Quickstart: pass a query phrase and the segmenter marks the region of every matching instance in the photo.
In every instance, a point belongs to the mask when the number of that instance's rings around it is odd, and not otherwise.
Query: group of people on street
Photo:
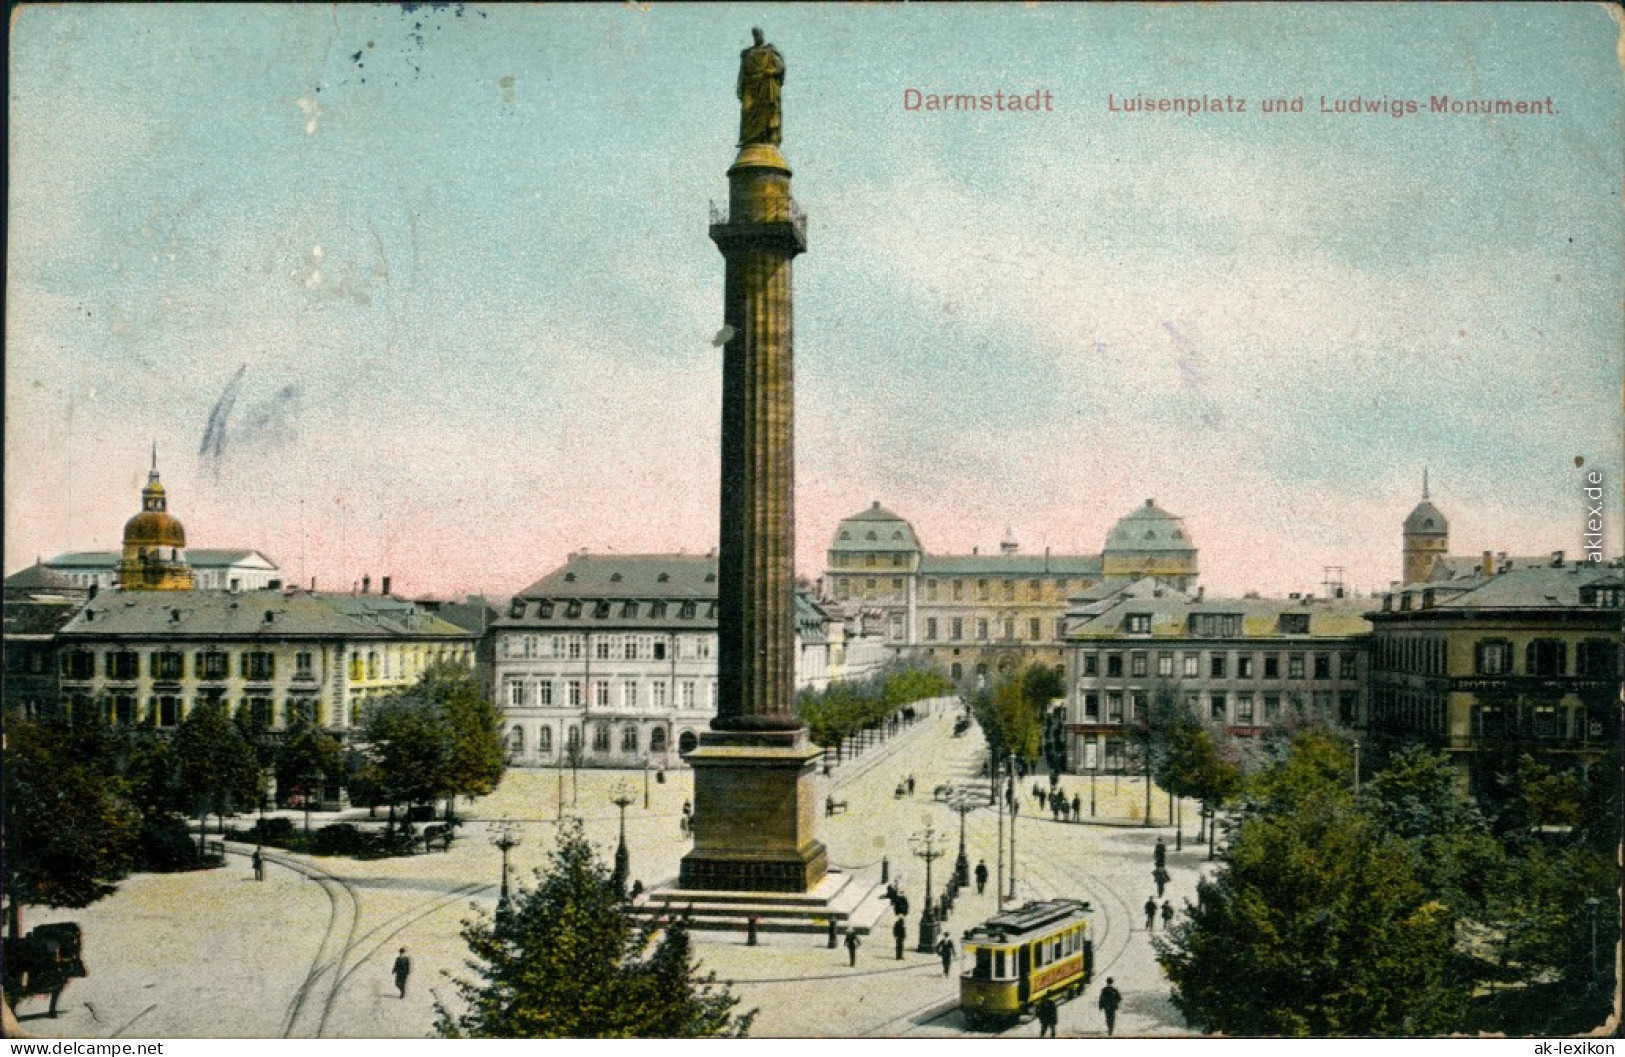
[[[1080,795],[1075,794],[1069,799],[1062,788],[1058,785],[1052,788],[1046,793],[1041,783],[1035,783],[1032,792],[1037,808],[1041,812],[1047,808],[1055,821],[1081,822],[1082,803]]]

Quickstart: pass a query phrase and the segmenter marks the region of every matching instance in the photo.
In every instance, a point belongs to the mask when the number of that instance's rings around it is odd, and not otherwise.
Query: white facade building
[[[710,725],[717,708],[717,562],[714,555],[577,555],[514,597],[506,613],[492,624],[494,700],[503,712],[510,763],[520,766],[674,767]],[[849,670],[838,626],[811,600],[797,596],[797,687],[823,688]]]

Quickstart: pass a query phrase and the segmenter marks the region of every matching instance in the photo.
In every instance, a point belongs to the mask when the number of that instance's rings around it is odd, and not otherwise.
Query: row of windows
[[[540,707],[582,708],[585,693],[591,692],[592,707],[632,709],[646,707],[657,710],[666,709],[671,702],[681,709],[715,709],[716,685],[714,680],[684,680],[677,683],[674,693],[668,681],[660,680],[643,683],[635,679],[586,681],[579,679],[527,682],[515,680],[506,683],[506,701],[509,708]]]
[[[560,603],[545,600],[536,604],[535,617],[542,619],[554,619],[557,615],[567,619],[578,619],[588,614],[595,619],[638,619],[646,613],[649,619],[666,619],[670,616],[685,620],[697,619],[703,608],[706,619],[716,619],[716,603],[712,601],[685,600],[673,603],[665,600],[642,602],[634,600],[617,601],[609,600],[571,600]],[[516,599],[511,603],[509,615],[511,619],[520,619],[526,616],[527,604],[524,599]]]
[[[975,582],[976,599],[980,601],[991,601],[995,593],[994,584],[1000,584],[998,591],[1004,601],[1016,601],[1018,580],[1014,578],[977,578]],[[940,590],[956,602],[965,598],[969,581],[965,579],[953,579],[940,582]],[[1027,585],[1027,599],[1036,601],[1043,599],[1043,579],[1031,578]],[[925,582],[925,596],[928,601],[936,601],[939,597],[939,580],[929,577]],[[1072,581],[1068,578],[1058,578],[1053,581],[1056,593],[1063,594],[1070,590]]]
[[[1330,691],[1316,691],[1309,695],[1295,692],[1255,694],[1251,692],[1213,692],[1204,694],[1190,690],[1183,695],[1187,709],[1217,721],[1242,725],[1276,722],[1282,718],[1282,708],[1301,715],[1307,706],[1312,707],[1314,714],[1330,718],[1335,703],[1340,722],[1353,723],[1358,719],[1359,693],[1352,690],[1335,694]],[[1082,694],[1081,715],[1085,722],[1134,723],[1148,718],[1150,695],[1146,690],[1111,690],[1104,693],[1089,692]],[[1106,707],[1102,716],[1102,695]]]
[[[177,682],[187,677],[186,654],[176,650],[159,650],[143,653],[131,650],[116,650],[102,654],[105,679],[130,682],[141,677],[143,671],[154,681]],[[237,654],[237,673],[240,678],[251,681],[268,681],[275,678],[277,656],[269,651],[245,651]],[[191,669],[193,678],[204,681],[221,681],[227,679],[231,669],[231,654],[225,651],[200,651],[193,654]],[[87,680],[95,678],[96,651],[77,649],[64,652],[61,661],[61,674],[64,679]],[[295,676],[309,677],[313,669],[313,655],[309,651],[295,654]]]
[[[946,618],[926,617],[923,637],[926,642],[940,641],[939,632],[947,630],[946,641],[986,641],[993,637],[992,632],[996,630],[998,639],[1004,641],[1039,640],[1043,638],[1043,617],[1005,617],[995,622],[985,617],[968,618],[958,617]],[[1053,618],[1053,637],[1060,638],[1064,632],[1064,618]],[[967,640],[966,629],[972,633]]]
[[[715,636],[603,635],[562,634],[549,636],[536,634],[522,635],[515,634],[502,637],[502,656],[517,658],[547,658],[573,660],[583,658],[589,651],[595,659],[667,660],[669,638],[678,658],[706,659],[712,656]]]
[[[1281,655],[1277,653],[1252,654],[1217,651],[1160,651],[1155,654],[1157,677],[1172,678],[1177,671],[1182,678],[1200,678],[1203,673],[1202,653],[1207,652],[1206,674],[1208,678],[1230,678],[1233,658],[1235,679],[1282,679]],[[1104,675],[1109,678],[1122,677],[1126,674],[1133,677],[1149,677],[1151,670],[1151,653],[1147,651],[1082,653],[1082,676],[1098,677],[1104,664]],[[1291,653],[1286,655],[1285,678],[1327,680],[1332,678],[1334,654],[1329,653]],[[1350,652],[1335,654],[1339,680],[1357,679],[1357,654]]]
[[[832,555],[831,568],[845,567],[854,568],[860,567],[867,568],[889,567],[894,568],[907,568],[908,556],[903,553],[895,553],[884,556],[871,553],[860,555],[846,555],[838,554]]]
[[[1523,668],[1521,673],[1514,670],[1515,653],[1511,642],[1491,639],[1477,642],[1474,649],[1475,673],[1481,675],[1507,675],[1520,674],[1531,676],[1559,677],[1571,674],[1579,677],[1615,678],[1619,671],[1619,644],[1602,638],[1585,640],[1575,645],[1575,661],[1573,673],[1569,672],[1567,644],[1561,640],[1541,639],[1528,642],[1523,653]]]
[[[230,713],[246,720],[256,727],[269,729],[291,726],[303,719],[319,727],[323,718],[319,700],[311,695],[285,698],[279,715],[275,699],[269,696],[252,695],[233,701],[223,698],[195,697],[188,708],[185,703],[186,699],[179,695],[151,695],[142,703],[133,693],[113,693],[93,699],[77,695],[70,700],[75,714],[93,710],[110,723],[124,725],[151,723],[161,727],[176,726],[195,709],[210,700],[224,701]]]
[[[1472,706],[1469,719],[1471,733],[1476,737],[1489,738],[1600,739],[1607,736],[1613,710],[1598,708],[1583,711],[1577,708],[1563,708],[1553,704],[1518,705],[1493,703],[1479,703]]]
[[[349,679],[356,682],[410,677],[420,673],[426,665],[450,661],[471,664],[471,651],[442,648],[423,653],[391,650],[350,653]],[[102,653],[104,678],[116,681],[135,681],[145,673],[152,681],[179,682],[188,676],[187,654],[177,650],[134,651],[116,650]],[[251,650],[236,653],[236,677],[249,682],[268,682],[277,679],[277,654],[269,650]],[[225,681],[233,672],[232,653],[223,649],[193,652],[189,672],[193,679],[206,682]],[[67,680],[82,681],[96,678],[96,650],[74,649],[61,654],[61,677]],[[295,652],[293,679],[317,679],[314,652]]]
[[[634,755],[641,751],[642,740],[638,726],[628,724],[621,727],[618,743],[621,754]],[[596,723],[591,728],[591,750],[595,753],[608,753],[613,742],[611,725],[607,723]],[[537,729],[535,755],[543,758],[552,757],[554,750],[554,735],[551,727],[543,726]],[[671,745],[666,728],[657,726],[650,730],[647,742],[649,752],[653,754],[666,753]],[[516,725],[510,729],[507,743],[512,756],[522,756],[527,754],[527,741],[524,727]],[[580,727],[571,726],[566,733],[566,753],[577,754],[582,751],[582,732]],[[690,730],[684,730],[678,737],[679,752],[691,752],[698,742],[697,734]]]

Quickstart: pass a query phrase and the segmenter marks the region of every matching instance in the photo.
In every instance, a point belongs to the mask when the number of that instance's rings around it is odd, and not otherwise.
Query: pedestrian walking
[[[1154,927],[1158,906],[1154,897],[1150,897],[1144,905],[1144,909],[1146,926],[1146,931],[1153,931]]]
[[[988,879],[989,873],[984,859],[979,861],[975,870],[975,878],[977,889],[977,894],[982,896]]]
[[[1052,1038],[1056,1037],[1056,1029],[1058,1022],[1058,1009],[1052,998],[1047,993],[1039,1001],[1036,1008],[1037,1018],[1040,1025],[1040,1039],[1047,1036]]]
[[[1075,823],[1081,820],[1081,794],[1075,794],[1072,799],[1071,807],[1072,819]]]
[[[1103,1011],[1106,1021],[1108,1037],[1113,1035],[1115,1030],[1115,1019],[1117,1011],[1121,1003],[1121,993],[1114,987],[1113,978],[1108,977],[1098,999],[1099,1008]]]
[[[408,980],[411,972],[411,961],[407,953],[407,949],[402,946],[393,964],[393,977],[401,999],[405,998]]]
[[[256,881],[264,881],[264,859],[261,848],[257,847],[252,855],[251,860],[252,870]]]
[[[1160,870],[1166,866],[1167,848],[1164,839],[1159,836],[1154,849],[1154,867]]]
[[[915,778],[911,772],[908,776],[906,781],[908,794],[912,796],[915,790],[916,782]]]
[[[1170,927],[1174,917],[1174,911],[1171,905],[1168,901],[1163,901],[1161,908],[1161,915],[1164,929],[1166,930]]]
[[[907,930],[905,919],[899,916],[894,922],[892,930],[895,946],[895,958],[900,961],[904,959],[904,952]]]
[[[758,918],[754,916],[747,917],[747,946],[755,946],[758,944]]]
[[[1171,876],[1165,868],[1159,866],[1153,870],[1153,879],[1156,885],[1158,899],[1164,896],[1164,889],[1171,879]]]
[[[941,960],[943,968],[943,974],[946,978],[951,972],[955,951],[954,947],[948,936],[944,935],[936,946],[936,951]]]
[[[845,944],[846,948],[849,954],[849,962],[850,966],[855,967],[857,951],[860,945],[859,939],[855,930],[849,928],[846,935]]]

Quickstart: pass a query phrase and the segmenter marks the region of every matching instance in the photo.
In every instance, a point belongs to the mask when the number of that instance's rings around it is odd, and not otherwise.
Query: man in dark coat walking
[[[950,974],[955,951],[954,947],[948,936],[944,935],[936,947],[936,951],[941,960],[945,977]]]
[[[845,940],[845,946],[849,954],[849,962],[850,966],[855,967],[856,957],[857,951],[860,944],[856,931],[852,929],[848,929]]]
[[[975,878],[978,896],[983,894],[988,878],[989,872],[984,858],[978,862],[975,871]]]
[[[1161,915],[1164,929],[1166,930],[1171,926],[1174,916],[1174,911],[1171,905],[1168,901],[1163,901],[1161,908]]]
[[[1047,1037],[1055,1038],[1058,1021],[1058,1009],[1052,998],[1047,993],[1039,1001],[1036,1006],[1037,1018],[1040,1025],[1040,1038]]]
[[[264,881],[264,857],[260,848],[257,846],[251,857],[251,863],[255,881]]]
[[[1157,866],[1153,872],[1153,879],[1156,885],[1158,898],[1162,898],[1164,894],[1164,889],[1171,879],[1171,876],[1163,866]]]
[[[1144,906],[1145,919],[1147,931],[1153,931],[1158,907],[1154,897],[1149,897]]]
[[[407,984],[411,970],[411,962],[405,947],[401,947],[393,965],[393,975],[401,1000],[405,997]]]
[[[1160,869],[1164,868],[1166,864],[1167,847],[1163,838],[1159,837],[1154,848],[1154,864],[1155,868]]]
[[[901,917],[896,917],[892,930],[895,943],[895,954],[896,960],[903,960],[907,931],[905,919]]]
[[[1108,977],[1098,999],[1099,1008],[1103,1011],[1106,1021],[1108,1037],[1113,1035],[1115,1030],[1115,1017],[1122,1000],[1121,994],[1113,984],[1113,978]]]

